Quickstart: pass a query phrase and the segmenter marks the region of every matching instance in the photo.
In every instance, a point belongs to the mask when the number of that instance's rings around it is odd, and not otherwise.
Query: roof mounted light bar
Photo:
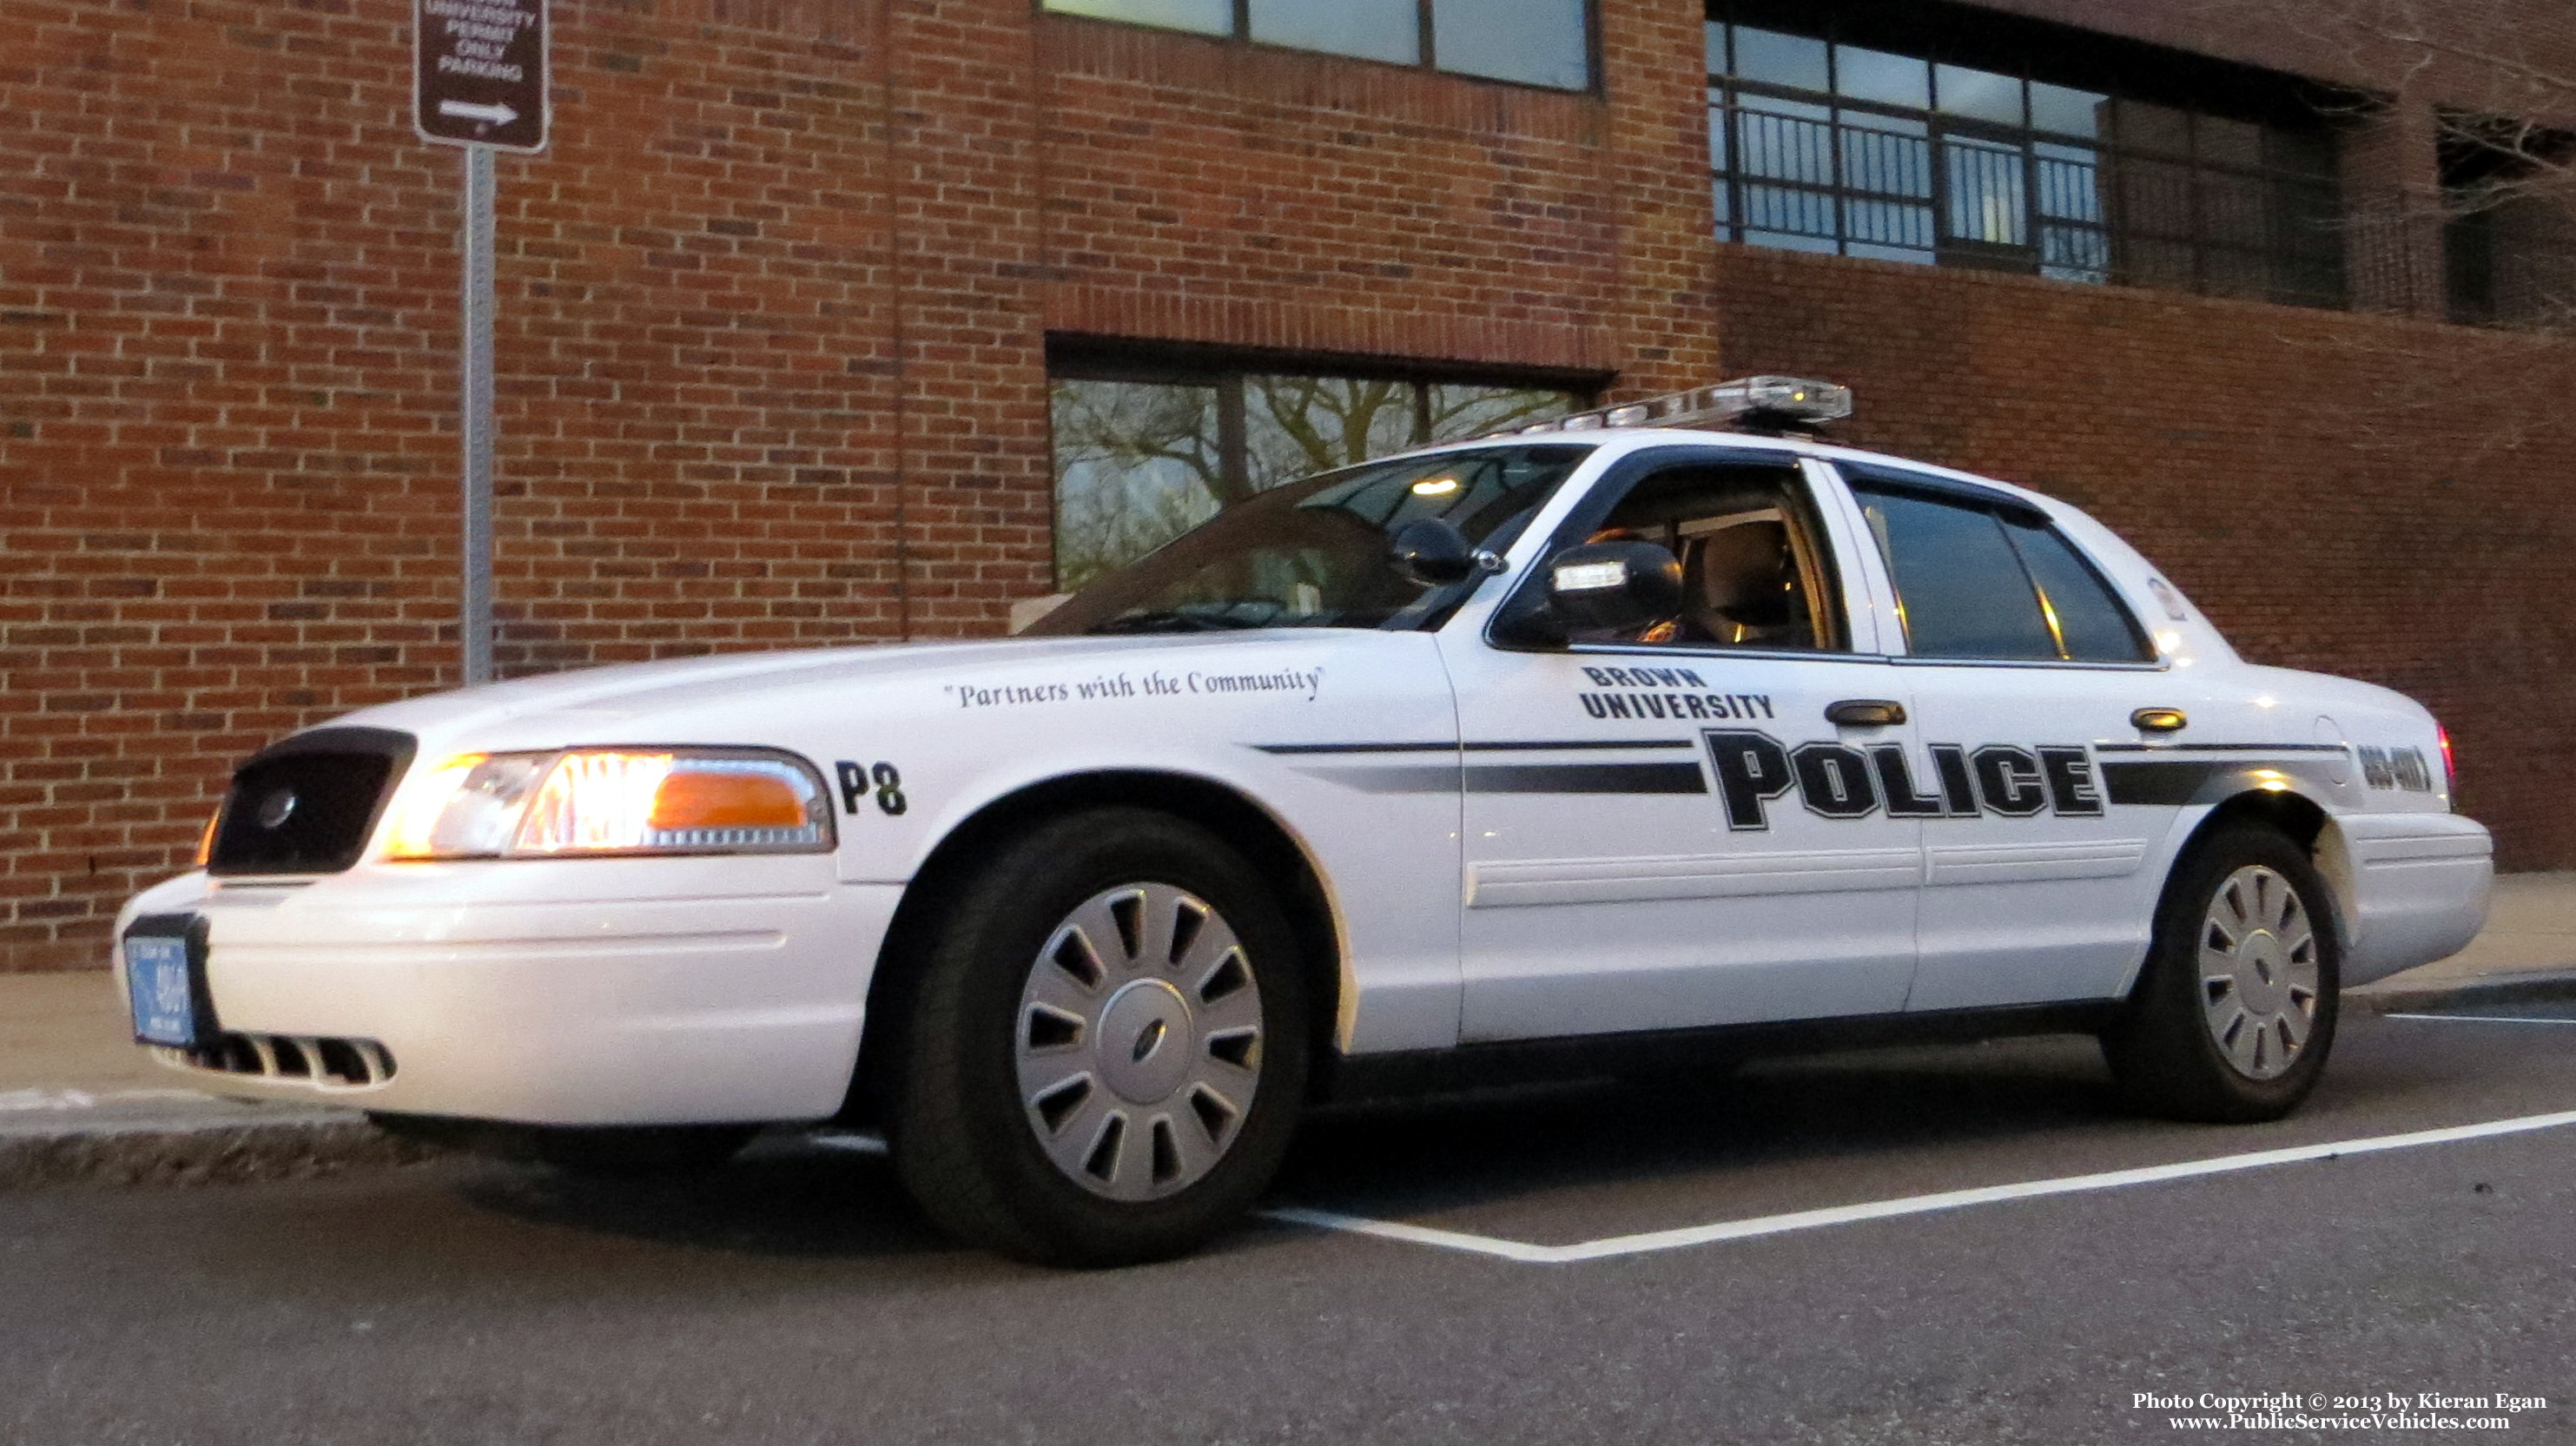
[[[1582,412],[1518,427],[1497,435],[1643,427],[1775,432],[1787,430],[1810,431],[1822,423],[1850,416],[1854,404],[1848,387],[1822,381],[1764,374],[1617,406]]]

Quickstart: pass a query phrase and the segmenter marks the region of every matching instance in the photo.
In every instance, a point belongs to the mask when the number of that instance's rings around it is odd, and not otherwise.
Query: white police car
[[[2277,1117],[2313,1086],[2334,1035],[2338,989],[2457,951],[2481,926],[2491,869],[2487,832],[2450,812],[2447,747],[2425,709],[2375,685],[2248,665],[2148,562],[2082,513],[2016,487],[1812,441],[1702,430],[1750,410],[1774,420],[1847,411],[1839,388],[1762,378],[1360,466],[1266,492],[1079,594],[1019,640],[716,657],[537,678],[377,707],[284,740],[241,766],[198,870],[137,897],[118,930],[139,1040],[206,1088],[357,1103],[397,1128],[482,1128],[575,1166],[720,1160],[763,1123],[869,1118],[928,1212],[959,1235],[1034,1259],[1111,1262],[1187,1249],[1264,1188],[1304,1102],[1321,1094],[1602,1068],[1669,1068],[1818,1043],[2057,1030],[2097,1032],[2121,1084],[2143,1107],[2206,1120]]]

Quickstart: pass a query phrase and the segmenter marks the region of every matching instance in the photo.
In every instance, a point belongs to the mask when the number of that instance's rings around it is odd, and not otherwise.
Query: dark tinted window
[[[2028,577],[1998,518],[1983,508],[1954,505],[1904,493],[1861,489],[1858,494],[1896,586],[1910,653],[1922,657],[2057,660],[2062,656]]]
[[[2130,617],[2092,567],[2057,533],[2033,521],[2007,518],[2008,530],[2042,595],[2062,641],[2065,658],[2079,661],[2136,662],[2150,659],[2146,643]]]
[[[2133,663],[2150,659],[2143,636],[2095,569],[2041,519],[2007,502],[1985,504],[1973,498],[1948,499],[1859,483],[1855,488],[1895,584],[1910,653],[1920,657]]]

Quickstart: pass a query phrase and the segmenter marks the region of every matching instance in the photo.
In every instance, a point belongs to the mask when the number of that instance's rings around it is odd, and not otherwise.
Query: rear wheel
[[[898,1172],[932,1218],[958,1236],[1026,1259],[1063,1264],[1112,1264],[1184,1253],[1223,1228],[1265,1188],[1283,1156],[1305,1081],[1308,1000],[1292,935],[1272,894],[1243,859],[1211,833],[1179,819],[1139,809],[1105,809],[1048,821],[1004,847],[952,899],[914,966],[921,971],[900,1034],[888,1138]]]
[[[2295,1107],[2315,1085],[2331,1046],[2338,1016],[2340,958],[2325,884],[2303,852],[2276,831],[2237,825],[2210,836],[2178,867],[2161,902],[2149,958],[2121,1022],[2104,1036],[2105,1054],[2126,1097],[2144,1110],[2177,1118],[2233,1122],[2275,1120]]]

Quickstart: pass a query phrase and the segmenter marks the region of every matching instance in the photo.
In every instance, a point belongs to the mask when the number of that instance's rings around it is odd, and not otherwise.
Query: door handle
[[[1838,701],[1827,706],[1824,711],[1827,721],[1839,727],[1880,727],[1902,725],[1907,718],[1905,706],[1898,701],[1860,699]]]
[[[2131,724],[2140,731],[2166,733],[2179,731],[2187,725],[2187,715],[2180,709],[2161,707],[2148,707],[2135,710],[2130,716]]]

